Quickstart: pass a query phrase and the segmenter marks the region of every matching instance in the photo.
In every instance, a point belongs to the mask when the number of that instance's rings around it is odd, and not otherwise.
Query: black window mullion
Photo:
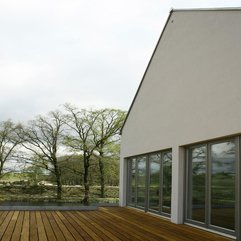
[[[187,179],[187,191],[188,189],[187,196],[187,201],[188,199],[187,208],[187,215],[188,219],[190,219],[192,210],[192,184],[193,186],[192,179],[192,160],[191,156],[192,150],[190,147],[188,150],[187,158],[188,156],[187,172],[188,172]]]
[[[159,213],[161,214],[163,213],[162,209],[163,203],[163,155],[164,155],[162,151],[160,154],[161,155],[160,160],[160,174],[159,172],[160,177],[159,194]]]
[[[138,176],[138,162],[136,157],[135,160],[135,208],[137,205],[137,192],[138,178],[137,180]]]
[[[132,203],[131,200],[132,191],[131,188],[132,190],[131,184],[131,180],[132,168],[131,170],[132,161],[131,159],[127,159],[127,171],[128,169],[127,178],[128,178],[127,181],[128,184],[127,189],[128,190],[127,193],[127,203]]]
[[[205,207],[205,211],[206,209],[205,216],[205,226],[208,228],[210,226],[211,220],[211,145],[210,143],[206,145],[206,190]]]
[[[150,155],[147,155],[146,158],[146,183],[145,198],[145,211],[147,212],[149,208],[149,190],[150,184],[149,186],[150,182]]]
[[[239,138],[236,138],[236,150],[237,154],[236,165],[236,170],[237,170],[236,174],[236,178],[235,182],[236,188],[235,207],[236,212],[235,213],[235,231],[237,239],[238,240],[240,240],[241,236],[241,227],[240,229],[241,221],[240,219],[241,215],[241,176],[241,137],[237,137]]]

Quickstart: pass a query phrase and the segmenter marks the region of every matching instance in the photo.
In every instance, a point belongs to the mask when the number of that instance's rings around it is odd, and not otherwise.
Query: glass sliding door
[[[224,228],[234,230],[235,228],[235,171],[236,151],[236,147],[234,141],[228,141],[230,142],[225,142],[211,145],[211,218],[210,222],[212,226],[213,225]]]
[[[150,177],[149,184],[149,209],[152,210],[156,211],[160,211],[160,181],[161,163],[161,155],[159,152],[158,154],[154,154],[150,156],[149,161],[149,173],[150,171],[149,179]]]
[[[237,227],[236,220],[237,222],[236,214],[239,209],[238,195],[239,191],[236,193],[240,184],[236,181],[240,178],[236,170],[238,165],[238,138],[235,139],[225,140],[217,142],[212,142],[201,145],[188,148],[187,184],[186,207],[186,219],[191,222],[210,229],[223,232],[229,234],[234,235]]]
[[[170,214],[171,212],[171,200],[172,166],[172,155],[171,151],[167,151],[169,152],[164,152],[150,155],[149,160],[149,211],[156,211],[160,213],[161,214]]]
[[[204,223],[205,221],[205,211],[206,189],[206,146],[204,145],[205,146],[201,146],[190,149],[189,158],[189,167],[188,192],[189,192],[187,213],[188,219],[189,219]]]
[[[140,207],[145,208],[146,194],[146,158],[147,160],[146,156],[142,156],[137,158],[137,201],[136,205]]]
[[[171,190],[172,168],[172,155],[171,151],[159,151],[161,152],[152,153],[128,158],[128,171],[127,194],[127,204],[144,210],[157,213],[166,216],[170,216],[171,210]]]
[[[162,164],[162,205],[162,210],[160,210],[164,213],[170,214],[171,212],[171,192],[172,174],[172,152],[168,151],[170,152],[163,153]]]
[[[136,199],[136,159],[134,158],[132,158],[129,163],[129,171],[130,169],[129,177],[130,183],[129,190],[130,188],[129,193],[130,193],[129,198],[129,204],[134,205],[135,205]]]

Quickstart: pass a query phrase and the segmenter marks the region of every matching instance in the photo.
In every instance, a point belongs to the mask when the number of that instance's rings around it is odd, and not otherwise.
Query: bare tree
[[[25,149],[31,152],[34,157],[34,160],[29,160],[30,164],[40,167],[44,168],[52,173],[55,177],[57,188],[56,190],[58,199],[61,199],[62,195],[62,191],[61,172],[59,165],[58,158],[58,150],[61,144],[61,142],[63,127],[62,129],[64,123],[62,114],[58,111],[54,111],[45,116],[39,116],[30,122],[19,134],[22,140],[22,144]]]
[[[0,176],[1,178],[4,174],[4,173],[8,172],[8,168],[5,167],[7,162],[15,160],[16,155],[15,151],[17,147],[20,143],[21,142],[16,133],[17,130],[22,127],[20,125],[16,125],[10,120],[6,121],[0,122]]]

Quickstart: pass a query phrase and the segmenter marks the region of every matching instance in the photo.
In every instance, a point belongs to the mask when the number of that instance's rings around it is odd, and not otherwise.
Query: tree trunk
[[[62,185],[60,177],[60,174],[58,177],[56,176],[57,181],[56,179],[57,187],[57,199],[61,199],[62,197]]]
[[[80,202],[83,203],[85,205],[89,205],[89,180],[88,182],[89,176],[89,157],[84,154],[84,197],[82,201]]]
[[[4,161],[2,159],[0,162],[0,178],[1,178],[3,170]]]
[[[104,163],[102,157],[103,156],[100,156],[99,161],[100,178],[100,184],[101,190],[100,197],[103,198],[105,197],[105,180],[104,173],[105,175],[104,170]]]
[[[61,199],[62,197],[62,185],[61,176],[61,172],[58,165],[57,159],[55,156],[53,159],[54,168],[54,172],[56,179],[57,190],[56,188],[57,195],[57,199]]]

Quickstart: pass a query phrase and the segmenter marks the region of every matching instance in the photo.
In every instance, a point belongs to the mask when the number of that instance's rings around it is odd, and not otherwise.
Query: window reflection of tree
[[[206,171],[206,146],[203,146],[193,149],[192,154],[192,169],[193,175],[197,175],[204,174]]]
[[[231,141],[219,143],[211,145],[211,224],[233,230],[235,221],[235,167],[236,151],[236,147],[235,142]]]
[[[235,172],[235,163],[236,147],[235,143],[232,141],[227,141],[229,142],[225,142],[212,145],[211,151],[212,163],[212,174],[218,173],[229,174],[234,174]]]
[[[170,207],[171,203],[171,199],[172,175],[172,152],[165,152],[163,156],[163,205],[168,206]],[[170,210],[169,211],[170,213]]]

